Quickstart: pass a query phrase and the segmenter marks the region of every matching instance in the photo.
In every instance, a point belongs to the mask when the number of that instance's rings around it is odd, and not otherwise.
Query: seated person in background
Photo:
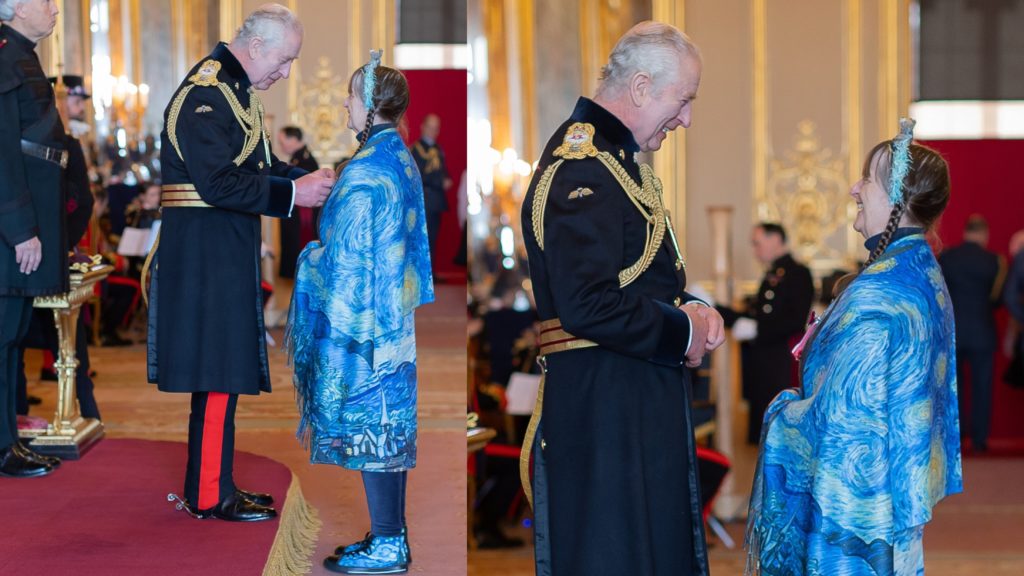
[[[114,273],[96,287],[102,304],[100,318],[93,318],[92,322],[100,322],[100,341],[94,344],[108,346],[125,346],[133,343],[118,334],[117,328],[129,318],[129,312],[133,310],[141,297],[139,280],[128,277],[129,269],[128,260],[116,253],[117,238],[112,234],[111,229],[107,191],[100,189],[95,192],[95,203],[93,207],[93,217],[86,235],[82,241],[87,247],[87,253],[101,255],[106,263],[115,267]]]
[[[160,220],[161,216],[160,208],[161,186],[159,182],[154,181],[147,184],[142,187],[143,192],[127,207],[125,219],[127,228],[132,228],[142,230],[151,230],[156,222]],[[137,280],[141,280],[142,270],[146,259],[145,255],[127,255],[128,269],[127,276]],[[152,232],[146,236],[151,237]]]
[[[131,227],[148,229],[152,227],[154,222],[160,219],[160,209],[161,187],[159,182],[154,181],[149,183],[143,187],[143,192],[126,208],[126,224]]]

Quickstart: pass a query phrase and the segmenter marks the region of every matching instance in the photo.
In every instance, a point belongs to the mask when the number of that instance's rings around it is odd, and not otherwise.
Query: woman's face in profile
[[[344,106],[348,112],[347,127],[357,133],[363,130],[365,126],[367,114],[367,110],[364,104],[361,96],[362,92],[362,86],[361,77],[355,77],[349,84],[349,90],[348,95],[344,102]]]
[[[884,231],[892,209],[888,196],[877,176],[877,166],[882,154],[878,153],[871,161],[869,173],[863,178],[854,183],[850,191],[851,196],[857,204],[858,211],[853,224],[854,229],[866,239]]]

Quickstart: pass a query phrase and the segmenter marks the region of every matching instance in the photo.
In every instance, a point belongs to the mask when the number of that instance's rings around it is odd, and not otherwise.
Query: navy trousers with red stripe
[[[207,511],[232,494],[236,490],[233,479],[234,433],[235,435],[234,418],[238,395],[215,392],[196,392],[192,394],[189,428],[188,459],[185,484],[185,498],[191,506],[199,510]]]

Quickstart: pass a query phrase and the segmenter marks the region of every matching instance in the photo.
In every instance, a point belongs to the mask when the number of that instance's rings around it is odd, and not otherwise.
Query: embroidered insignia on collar
[[[569,193],[568,199],[571,200],[588,196],[593,194],[593,192],[590,188],[584,187],[580,187],[573,191]]]
[[[201,105],[195,109],[195,113],[200,114],[211,112],[213,111],[212,107],[208,105]]]
[[[3,48],[8,42],[7,38],[0,40],[0,48]]]
[[[218,86],[217,76],[221,68],[221,62],[210,59],[205,61],[194,75],[189,78],[189,81],[198,86]]]
[[[583,159],[589,157],[597,157],[598,151],[593,144],[593,137],[595,133],[595,127],[588,123],[582,123],[578,122],[571,125],[568,129],[566,133],[562,144],[553,151],[553,156],[569,159]]]

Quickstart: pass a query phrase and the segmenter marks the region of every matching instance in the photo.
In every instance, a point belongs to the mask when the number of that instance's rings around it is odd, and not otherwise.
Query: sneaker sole
[[[337,566],[336,564],[330,564],[325,561],[324,567],[333,572],[346,574],[361,575],[403,574],[408,572],[408,565],[402,565],[386,568],[364,568]]]

